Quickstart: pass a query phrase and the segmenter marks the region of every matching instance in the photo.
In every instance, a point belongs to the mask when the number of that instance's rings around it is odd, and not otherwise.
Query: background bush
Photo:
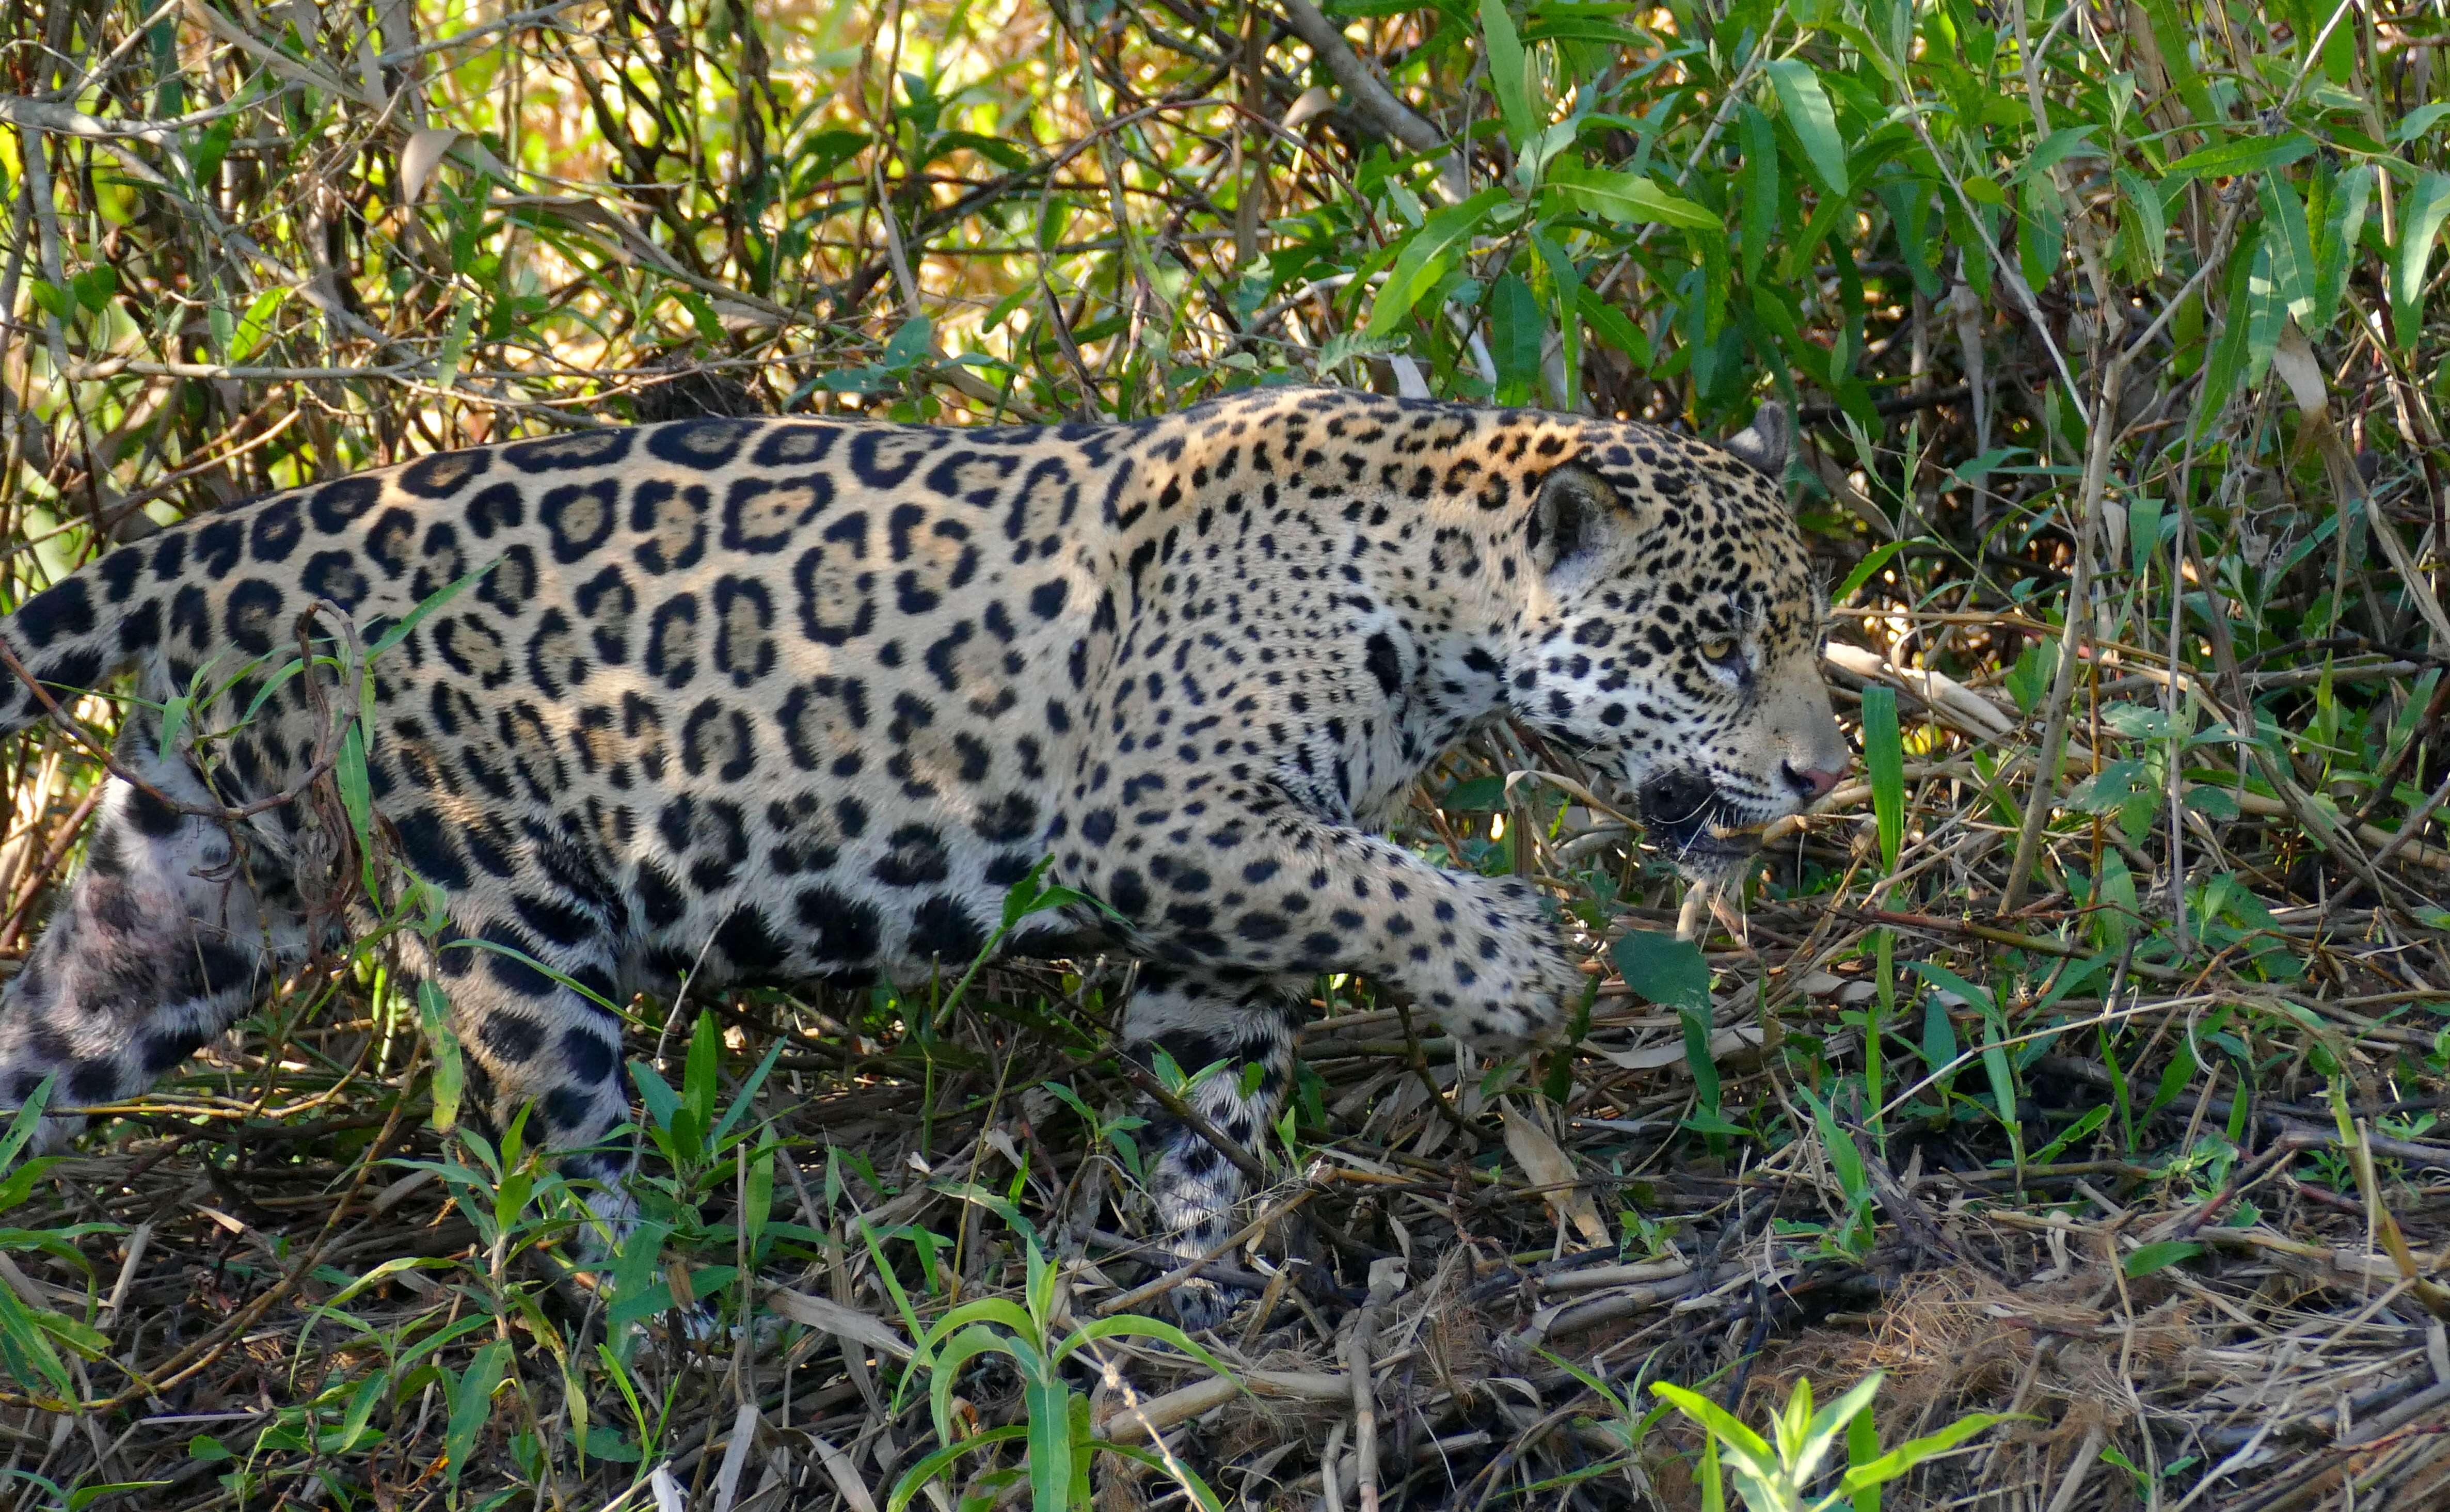
[[[1792,485],[1838,606],[1830,670],[1866,772],[1777,843],[1766,876],[1712,918],[1555,754],[1501,734],[1436,774],[1409,836],[1456,863],[1546,877],[1614,969],[1584,1048],[1485,1081],[1419,1061],[1432,1102],[1372,1110],[1413,1068],[1329,1070],[1279,1154],[1341,1139],[1414,1172],[1463,1162],[1495,1204],[1459,1289],[1550,1243],[1547,1168],[1595,1182],[1628,1256],[1760,1251],[1767,1280],[1602,1369],[1716,1381],[1730,1404],[1803,1323],[1780,1295],[1799,1274],[1902,1309],[1930,1275],[2053,1276],[2134,1323],[2160,1286],[2228,1309],[2159,1376],[2130,1348],[2097,1380],[1915,1317],[1951,1361],[1921,1399],[2040,1412],[2051,1431],[1890,1489],[2058,1493],[2052,1512],[2215,1491],[2296,1505],[2440,1488],[2433,1263],[2450,1154],[2426,1142],[2445,1062],[2445,121],[2440,6],[1826,0],[1691,4],[940,0],[541,4],[12,0],[0,55],[0,604],[15,604],[107,545],[258,493],[487,439],[712,408],[973,422],[1153,416],[1245,385],[1297,381],[1584,411],[1725,435],[1777,397],[1804,422]],[[551,1230],[479,1155],[424,1130],[414,1005],[371,975],[323,1031],[277,1007],[44,1188],[3,1186],[24,1270],[0,1276],[14,1471],[30,1506],[112,1482],[163,1482],[129,1504],[416,1504],[644,1499],[659,1455],[712,1498],[724,1444],[755,1439],[779,1503],[907,1468],[933,1430],[848,1359],[821,1378],[846,1468],[783,1433],[792,1375],[756,1348],[632,1358],[505,1259]],[[1092,1168],[1129,1175],[1127,1092],[1099,1057],[1099,989],[1054,973],[988,977],[941,1042],[894,998],[725,1003],[728,1039],[637,1025],[648,1060],[692,1043],[690,1130],[712,1127],[718,1080],[760,1112],[675,1154],[671,1248],[638,1259],[611,1304],[624,1323],[668,1309],[676,1283],[752,1311],[751,1277],[791,1261],[882,1318],[1024,1283],[1024,1213],[1068,1213],[1067,1263],[1102,1220]],[[1538,1432],[1458,1386],[1432,1431],[1483,1435],[1418,1495],[1677,1504],[1660,1439],[1548,1368]],[[0,948],[21,951],[93,797],[92,771],[52,732],[13,746]],[[2341,1337],[2382,1399],[2290,1374],[2289,1331],[2395,1282]],[[1345,1287],[1429,1219],[1334,1202]],[[992,1205],[969,1199],[1008,1080],[1042,1093]],[[155,1167],[165,1145],[212,1152],[213,1201],[286,1192],[219,1225]],[[1941,1236],[1896,1172],[1929,1163],[1991,1227]],[[405,1207],[352,1208],[411,1144],[447,1175]],[[1318,1495],[1318,1432],[1254,1497]],[[1867,1358],[1798,1347],[1782,1369],[1859,1374]],[[768,1226],[780,1152],[817,1174]],[[1366,983],[1324,996],[1388,1047]],[[2256,1439],[2291,1423],[2364,1468]],[[866,1245],[852,1215],[885,1204],[903,1227]],[[1777,1192],[1730,1216],[1730,1170]]]

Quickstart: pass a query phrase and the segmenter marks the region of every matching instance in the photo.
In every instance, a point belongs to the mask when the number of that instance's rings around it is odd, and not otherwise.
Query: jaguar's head
[[[1784,471],[1788,435],[1784,412],[1767,405],[1754,426],[1722,450],[1635,426],[1591,428],[1578,453],[1546,473],[1523,531],[1530,588],[1507,661],[1513,715],[1623,784],[1651,835],[1695,876],[1724,876],[1758,850],[1763,825],[1799,810],[1836,786],[1852,759],[1818,669],[1825,607],[1798,530],[1773,479]]]

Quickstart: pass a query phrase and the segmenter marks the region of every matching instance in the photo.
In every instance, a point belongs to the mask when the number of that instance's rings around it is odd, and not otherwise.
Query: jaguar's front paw
[[[1546,1040],[1564,1027],[1585,987],[1585,979],[1565,954],[1544,897],[1528,884],[1511,879],[1492,882],[1471,879],[1468,902],[1457,905],[1454,918],[1441,918],[1434,939],[1441,949],[1424,968],[1416,968],[1415,997],[1444,1029],[1485,1051],[1507,1053]]]
[[[1183,1329],[1192,1335],[1221,1327],[1232,1317],[1236,1302],[1235,1291],[1218,1283],[1195,1277],[1176,1288],[1170,1295],[1173,1309]]]

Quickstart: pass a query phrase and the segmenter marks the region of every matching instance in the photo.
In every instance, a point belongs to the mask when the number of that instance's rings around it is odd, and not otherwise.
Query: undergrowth
[[[1194,1341],[1157,1325],[1172,1276],[1133,1246],[1144,1117],[1182,1087],[1134,1081],[1109,1054],[1126,976],[1111,962],[998,963],[926,989],[720,994],[628,1004],[642,1223],[604,1266],[581,1265],[585,1207],[514,1127],[496,1143],[464,1125],[439,1003],[390,971],[379,938],[317,970],[62,1159],[0,1141],[0,1492],[27,1508],[1140,1506],[1695,1507],[1734,1492],[1759,1505],[2414,1509],[2450,1499],[2449,1192],[2445,618],[2444,15],[2434,6],[1923,0],[1143,3],[573,0],[524,10],[44,0],[7,10],[0,132],[0,603],[14,604],[107,546],[255,493],[485,439],[710,408],[971,422],[1149,416],[1252,383],[1314,381],[1608,414],[1723,436],[1770,397],[1795,407],[1805,443],[1787,479],[1836,606],[1827,670],[1863,766],[1732,891],[1690,890],[1569,755],[1495,729],[1432,771],[1400,837],[1449,864],[1538,879],[1604,975],[1570,1047],[1483,1064],[1348,979],[1328,979],[1246,1236],[1210,1273],[1250,1295],[1229,1328]],[[98,791],[80,746],[46,729],[10,747],[0,954],[23,954]],[[421,926],[346,784],[373,892]]]

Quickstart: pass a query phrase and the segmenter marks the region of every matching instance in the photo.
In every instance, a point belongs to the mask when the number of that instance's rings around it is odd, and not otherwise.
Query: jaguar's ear
[[[1544,574],[1596,550],[1611,533],[1626,528],[1627,509],[1615,488],[1602,476],[1580,464],[1568,462],[1551,469],[1543,480],[1530,519],[1526,541],[1535,568]]]
[[[1722,442],[1722,448],[1775,482],[1782,479],[1793,450],[1793,428],[1790,415],[1781,403],[1772,400],[1762,403],[1750,426]]]

